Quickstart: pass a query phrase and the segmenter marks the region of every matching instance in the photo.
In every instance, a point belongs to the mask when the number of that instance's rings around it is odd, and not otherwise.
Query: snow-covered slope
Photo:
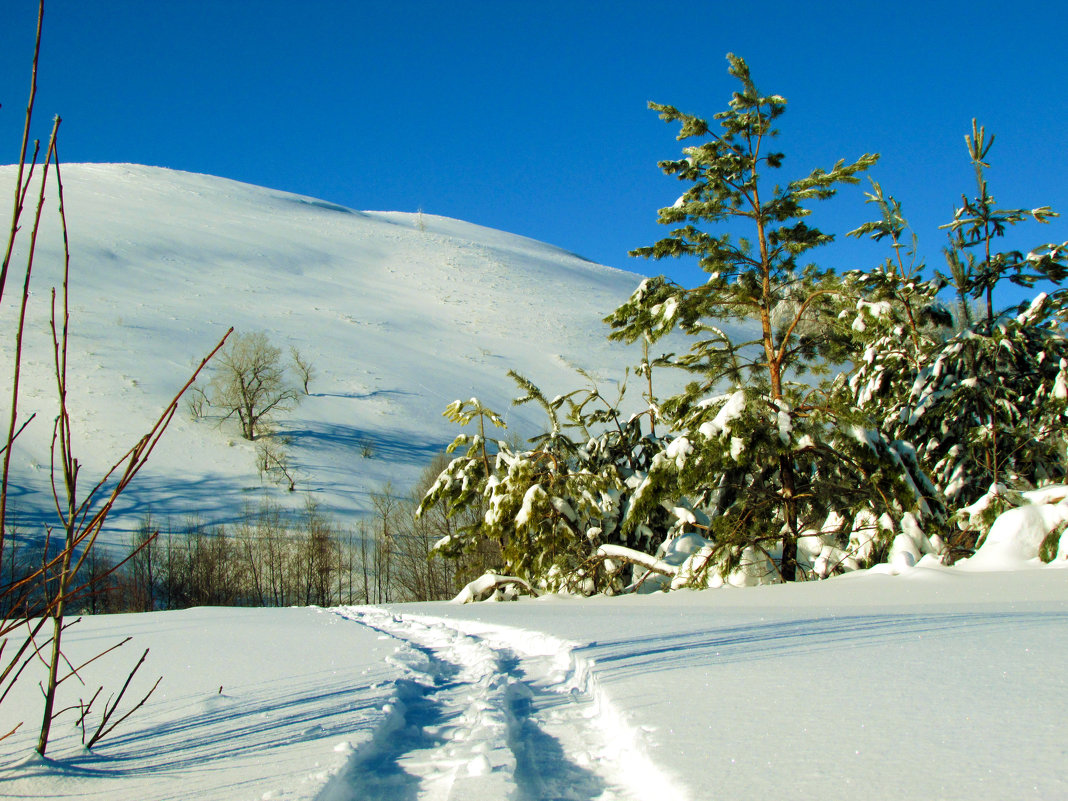
[[[329,515],[350,520],[368,507],[368,494],[391,482],[394,490],[405,491],[427,463],[457,432],[440,414],[451,400],[477,395],[522,434],[541,422],[536,408],[509,409],[516,388],[506,374],[510,367],[530,377],[551,395],[582,385],[572,366],[582,366],[608,381],[619,381],[639,354],[608,342],[601,319],[631,293],[641,277],[592,263],[548,245],[463,222],[421,214],[358,212],[313,199],[201,175],[135,165],[65,165],[62,172],[72,254],[71,394],[84,488],[145,431],[199,360],[231,325],[239,332],[262,330],[285,351],[294,345],[318,371],[301,406],[281,421],[297,471],[298,494],[267,487],[281,502],[298,507],[308,492]],[[254,467],[254,448],[231,430],[181,413],[113,521],[128,529],[149,509],[156,518],[230,520],[266,488]],[[17,512],[32,522],[50,505],[46,490],[55,392],[48,325],[49,289],[59,281],[61,241],[53,187],[36,258],[22,405],[23,415],[39,412],[13,454]],[[10,366],[14,305],[10,282],[0,315],[2,363]],[[0,168],[0,194],[10,196],[14,167]]]

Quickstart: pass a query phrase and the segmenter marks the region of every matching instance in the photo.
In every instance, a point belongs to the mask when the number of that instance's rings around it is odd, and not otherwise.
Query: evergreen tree
[[[965,515],[966,532],[953,543],[956,553],[968,553],[1012,492],[1065,477],[1065,401],[1068,396],[1068,345],[1060,319],[1062,292],[1051,297],[1041,292],[1033,301],[1004,309],[995,308],[996,292],[1005,281],[1030,288],[1039,280],[1063,281],[1068,245],[1044,245],[1025,255],[1015,250],[998,251],[996,242],[1010,227],[1031,218],[1042,223],[1058,215],[1048,207],[1033,209],[998,209],[984,175],[992,142],[974,121],[972,135],[965,138],[976,175],[978,196],[964,200],[947,227],[952,235],[946,258],[950,273],[925,282],[914,273],[905,276],[885,268],[880,279],[872,274],[850,276],[853,286],[867,298],[854,326],[864,350],[851,381],[858,405],[876,415],[887,434],[916,443],[920,463],[933,480],[941,500],[954,509],[970,505],[994,490],[997,502],[984,502],[985,524]],[[892,234],[887,213],[892,207],[904,228],[899,206],[883,198],[878,186],[870,199],[881,204],[882,218],[851,233],[879,238]],[[945,283],[954,285],[959,299],[955,326],[935,297]],[[915,324],[912,308],[923,309],[925,326]],[[972,313],[969,301],[981,301],[979,314]]]
[[[833,272],[802,261],[802,256],[833,239],[805,222],[809,203],[833,197],[840,185],[853,183],[878,157],[868,153],[849,165],[843,161],[782,185],[770,183],[773,171],[783,167],[784,155],[774,150],[775,122],[787,108],[783,97],[758,93],[744,60],[729,54],[730,73],[742,83],[725,111],[714,116],[720,130],[671,106],[649,104],[664,120],[682,125],[678,140],[700,140],[684,148],[682,159],[660,162],[661,170],[691,185],[673,205],[658,212],[661,224],[680,226],[654,245],[633,250],[633,255],[655,258],[693,256],[710,278],[700,286],[687,289],[663,277],[646,280],[630,299],[608,318],[615,339],[656,341],[676,327],[696,338],[688,353],[671,360],[696,378],[683,393],[662,404],[663,419],[679,435],[655,462],[628,513],[626,526],[637,526],[654,507],[687,498],[697,527],[714,539],[721,566],[729,570],[749,547],[777,556],[783,580],[797,577],[799,537],[825,530],[828,518],[838,521],[834,536],[845,539],[858,512],[920,510],[927,490],[906,445],[885,439],[848,403],[842,380],[818,388],[798,380],[806,373],[820,374],[848,359],[849,331],[839,318],[841,285]],[[752,341],[734,342],[718,327],[721,320],[755,320],[758,333]],[[746,225],[752,233],[735,241],[729,233],[711,233],[707,226]]]
[[[671,517],[664,513],[650,515],[650,523],[624,531],[621,524],[635,487],[640,484],[658,448],[654,435],[643,432],[643,413],[626,418],[619,410],[624,389],[616,399],[605,399],[591,378],[591,386],[549,399],[534,383],[510,371],[523,393],[514,403],[535,403],[545,411],[549,430],[531,439],[528,450],[485,435],[486,421],[503,428],[501,417],[475,399],[453,402],[444,414],[464,426],[478,420],[479,435],[459,435],[449,450],[465,449],[443,469],[420,504],[420,515],[438,504],[453,512],[481,505],[486,511],[479,522],[462,528],[438,544],[438,551],[452,556],[474,551],[487,536],[498,546],[504,571],[549,591],[612,592],[623,588],[621,573],[593,557],[602,544],[621,544],[652,551],[667,537]]]
[[[999,209],[983,176],[992,141],[978,125],[967,139],[979,191],[956,212],[946,255],[950,274],[928,278],[898,202],[873,181],[868,199],[878,216],[850,233],[888,242],[893,255],[876,268],[839,275],[804,259],[832,238],[806,223],[813,202],[831,197],[877,161],[871,154],[785,183],[770,183],[785,158],[772,147],[785,99],[757,92],[744,61],[730,55],[730,73],[742,84],[714,125],[667,105],[649,104],[666,121],[680,123],[684,157],[659,163],[662,171],[690,184],[673,205],[658,212],[670,235],[632,254],[649,258],[694,257],[710,277],[701,286],[686,288],[661,276],[643,281],[631,298],[607,318],[614,339],[643,343],[641,374],[649,383],[644,411],[628,417],[594,385],[549,400],[533,382],[512,373],[524,394],[515,403],[537,403],[546,413],[549,427],[526,448],[486,437],[485,421],[502,422],[474,399],[452,404],[445,414],[462,425],[479,420],[479,434],[459,436],[452,447],[466,449],[441,472],[420,508],[485,509],[483,517],[439,542],[441,553],[472,549],[492,538],[504,569],[546,589],[589,592],[625,589],[620,560],[633,562],[630,587],[657,570],[676,586],[762,581],[761,572],[786,580],[887,560],[913,563],[923,555],[967,552],[996,511],[1031,486],[1065,479],[1068,467],[1068,347],[1065,289],[1006,310],[994,307],[1001,281],[1028,287],[1068,276],[1068,244],[1042,246],[1026,254],[994,247],[1009,227],[1030,218],[1044,223],[1056,215],[1051,209]],[[683,391],[662,401],[652,395],[652,366],[682,368],[692,379]],[[649,346],[676,329],[692,337],[688,352],[649,359]],[[966,505],[957,516],[965,533],[947,547],[941,538],[946,509]],[[956,288],[959,308],[956,319],[939,297],[948,282]],[[729,336],[724,321],[754,333],[748,339]]]
[[[973,248],[981,252],[982,259],[972,258],[966,262],[967,268],[958,273],[961,292],[985,301],[985,331],[991,332],[998,316],[994,309],[994,291],[1003,280],[1029,288],[1041,279],[1060,284],[1068,275],[1068,243],[1059,246],[1050,244],[1036,249],[1025,255],[1017,250],[996,251],[993,240],[1006,236],[1007,228],[1027,220],[1045,223],[1059,215],[1048,206],[1031,209],[999,209],[989,191],[984,170],[990,167],[986,160],[996,137],[986,138],[985,129],[972,120],[972,135],[965,137],[970,159],[976,175],[977,193],[975,198],[962,197],[962,204],[956,211],[953,221],[943,226],[951,232],[954,251],[962,252]],[[959,266],[966,263],[956,259]]]

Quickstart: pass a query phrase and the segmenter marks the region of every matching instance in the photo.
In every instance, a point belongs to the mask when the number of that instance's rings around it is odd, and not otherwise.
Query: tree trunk
[[[783,536],[780,570],[783,580],[789,582],[797,579],[797,538],[798,532],[797,509],[795,496],[796,490],[794,467],[789,455],[784,454],[780,459],[780,479],[782,488],[784,521],[786,530]]]
[[[76,520],[76,507],[75,503],[78,467],[77,460],[64,460],[65,483],[67,492],[67,510],[65,540],[65,546],[55,592],[55,603],[52,611],[53,623],[53,634],[48,665],[48,676],[44,694],[45,701],[40,734],[36,750],[41,756],[45,755],[50,735],[50,730],[54,715],[54,706],[58,683],[58,669],[63,658],[61,644],[64,625],[64,612],[70,578],[69,574],[73,555]]]

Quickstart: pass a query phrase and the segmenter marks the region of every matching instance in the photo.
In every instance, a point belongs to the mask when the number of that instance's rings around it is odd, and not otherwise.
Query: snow
[[[1068,399],[1068,369],[1068,360],[1060,359],[1059,370],[1055,379],[1054,387],[1052,391],[1052,396],[1056,399],[1064,401]]]
[[[780,401],[780,407],[777,411],[777,419],[778,431],[780,439],[785,445],[790,442],[792,430],[792,419],[790,414],[790,410],[786,404]]]
[[[66,641],[71,657],[87,657],[130,634],[135,640],[82,672],[90,687],[71,687],[65,698],[76,702],[79,696],[88,699],[96,685],[107,682],[107,692],[116,691],[144,647],[151,651],[130,692],[144,694],[158,675],[164,676],[159,689],[142,710],[120,727],[92,753],[83,750],[72,720],[56,727],[58,736],[46,759],[26,758],[34,741],[31,731],[39,718],[40,695],[33,681],[19,685],[22,695],[0,708],[5,720],[27,720],[21,731],[0,749],[0,796],[132,799],[194,798],[207,799],[311,797],[332,769],[342,764],[347,754],[369,742],[384,720],[383,706],[393,698],[391,658],[396,647],[371,630],[346,625],[335,615],[308,609],[253,610],[195,609],[177,612],[88,618],[70,629]],[[354,662],[349,654],[366,655]]]
[[[744,391],[738,390],[730,395],[713,420],[702,423],[699,429],[701,434],[710,439],[730,432],[730,424],[744,413],[746,401]]]
[[[525,492],[521,508],[515,519],[515,524],[517,528],[521,528],[527,525],[533,512],[534,504],[541,500],[548,499],[547,494],[540,484],[534,484]]]
[[[557,597],[498,604],[419,604],[331,609],[210,609],[87,618],[69,631],[70,646],[83,655],[130,632],[134,643],[85,670],[87,683],[121,683],[137,649],[151,648],[142,685],[163,674],[159,694],[91,753],[83,750],[72,723],[60,727],[47,759],[27,758],[41,699],[30,681],[2,706],[5,722],[23,717],[29,722],[0,749],[0,797],[150,801],[154,799],[455,799],[497,801],[504,798],[627,801],[730,798],[983,799],[1066,797],[1063,732],[1068,712],[1068,574],[1062,565],[1030,570],[979,572],[930,565],[914,567],[893,576],[867,570],[820,582],[583,600]]]
[[[674,462],[677,468],[681,470],[684,466],[686,459],[694,450],[692,445],[686,437],[680,436],[670,442],[664,452],[665,458]]]
[[[531,596],[536,594],[527,582],[518,578],[486,573],[464,586],[451,603],[462,604],[486,600],[493,596],[492,600],[513,600],[522,590]]]
[[[745,450],[748,443],[746,439],[739,437],[731,437],[730,454],[731,458],[735,461],[739,461]]]
[[[960,568],[968,570],[1011,570],[1039,564],[1039,548],[1048,535],[1068,526],[1068,485],[1051,485],[1041,489],[1022,493],[1025,504],[1003,511],[993,523],[985,539],[972,557],[962,562]],[[1065,549],[1063,544],[1056,549],[1058,561],[1064,558]]]

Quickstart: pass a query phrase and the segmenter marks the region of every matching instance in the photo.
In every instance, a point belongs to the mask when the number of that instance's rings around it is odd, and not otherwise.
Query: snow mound
[[[959,563],[960,568],[973,570],[1011,570],[1040,564],[1040,550],[1047,537],[1064,529],[1068,524],[1068,485],[1056,485],[1023,494],[1026,504],[1007,510],[997,517],[984,541],[972,557]],[[1064,542],[1056,550],[1056,559],[1066,558]]]

